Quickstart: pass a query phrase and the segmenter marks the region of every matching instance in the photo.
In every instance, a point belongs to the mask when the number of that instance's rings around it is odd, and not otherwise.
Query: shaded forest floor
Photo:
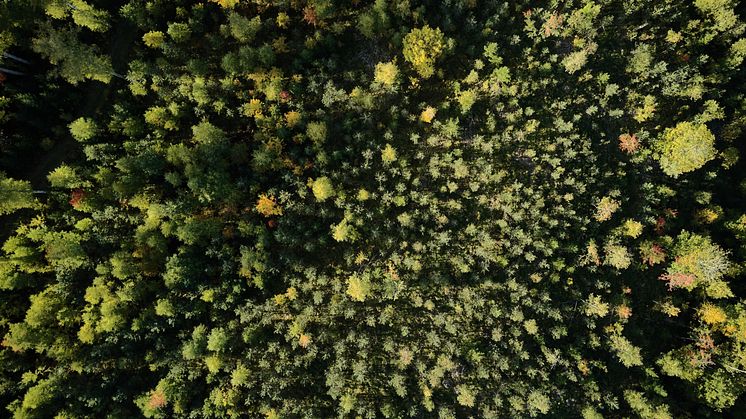
[[[26,180],[30,181],[35,189],[44,189],[48,187],[47,174],[63,163],[73,161],[84,158],[81,147],[70,135],[62,136],[48,151],[35,156],[29,156],[29,160],[34,162],[30,165]],[[114,77],[112,83],[106,84],[93,81],[86,85],[86,98],[79,109],[70,109],[69,111],[77,115],[96,115],[108,102],[112,92],[120,87],[115,84],[119,78]],[[137,37],[137,32],[134,26],[127,24],[120,24],[115,31],[115,35],[112,41],[110,53],[115,70],[126,68],[129,54]],[[123,73],[127,71],[119,70]]]

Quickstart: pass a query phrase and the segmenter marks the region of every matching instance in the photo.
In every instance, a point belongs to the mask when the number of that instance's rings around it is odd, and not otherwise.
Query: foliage
[[[423,110],[420,116],[420,118],[423,122],[430,123],[432,122],[436,114],[436,109],[432,107],[428,106],[425,110]]]
[[[390,145],[392,144],[387,144],[381,152],[381,157],[384,164],[388,164],[392,163],[397,160],[397,155],[396,150]]]
[[[313,181],[311,187],[314,195],[317,201],[324,201],[331,197],[335,194],[333,186],[329,178],[327,177],[321,177]]]
[[[658,145],[661,154],[659,160],[662,169],[668,176],[677,177],[682,174],[696,170],[715,157],[716,151],[714,147],[715,137],[705,125],[682,122],[665,131]]]
[[[616,354],[620,362],[626,367],[639,366],[643,364],[642,358],[640,352],[640,348],[635,346],[623,336],[615,334],[610,337],[609,343],[610,347]]]
[[[415,70],[422,78],[427,79],[433,75],[435,70],[434,66],[436,61],[444,51],[446,46],[446,38],[439,28],[434,29],[426,25],[424,27],[412,29],[403,39],[403,58],[413,66]]]
[[[730,263],[725,252],[718,246],[712,243],[709,238],[684,231],[677,238],[672,251],[673,261],[667,269],[667,275],[689,275],[693,276],[693,281],[686,286],[687,290],[696,287],[704,288],[706,292],[710,293],[715,290],[711,286],[719,283],[730,267]]]
[[[269,196],[265,194],[261,194],[258,199],[256,204],[256,208],[258,212],[265,216],[282,215],[282,209],[277,203],[273,196]]]
[[[95,137],[97,130],[96,124],[93,120],[89,118],[81,117],[69,124],[70,134],[78,141],[85,142]]]
[[[82,43],[78,39],[78,31],[73,29],[55,29],[47,25],[32,41],[32,46],[35,51],[45,57],[53,64],[58,66],[59,74],[70,83],[75,84],[87,79],[108,83],[111,79],[112,67],[110,57],[99,54],[96,47]]]
[[[165,40],[165,34],[160,31],[150,31],[143,35],[142,39],[145,45],[151,48],[158,48],[164,44]]]
[[[25,208],[32,208],[35,206],[31,184],[27,181],[16,180],[6,177],[4,173],[0,172],[0,215],[4,215]]]
[[[386,63],[380,63],[376,64],[374,77],[374,81],[380,85],[384,87],[389,88],[393,87],[397,81],[399,73],[398,69],[395,62],[388,62]]]
[[[284,1],[46,0],[0,2],[0,219],[0,398],[7,417],[303,418],[690,417],[732,417],[743,411],[746,389],[746,311],[742,279],[746,261],[746,193],[743,61],[746,57],[742,6],[733,0],[526,2],[423,1],[385,2]]]

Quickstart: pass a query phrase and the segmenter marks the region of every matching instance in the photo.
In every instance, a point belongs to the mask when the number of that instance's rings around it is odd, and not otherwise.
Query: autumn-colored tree
[[[421,28],[416,28],[407,33],[403,41],[403,56],[414,68],[417,73],[424,79],[430,78],[434,73],[435,69],[434,66],[436,61],[445,51],[447,39],[439,28],[434,29],[426,25]]]
[[[267,217],[279,215],[282,215],[283,212],[281,207],[277,203],[274,197],[270,195],[261,194],[257,201],[256,208],[259,213]]]

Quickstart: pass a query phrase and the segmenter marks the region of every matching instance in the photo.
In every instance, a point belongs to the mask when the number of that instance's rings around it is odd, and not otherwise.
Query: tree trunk
[[[27,60],[23,59],[14,55],[4,52],[3,54],[3,58],[9,58],[16,61],[24,64],[28,65],[32,64]]]
[[[12,70],[6,68],[0,67],[0,72],[2,72],[8,74],[22,76],[26,74]]]

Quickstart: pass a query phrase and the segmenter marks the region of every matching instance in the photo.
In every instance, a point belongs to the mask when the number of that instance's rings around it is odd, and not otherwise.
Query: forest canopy
[[[0,409],[12,418],[327,418],[331,417],[384,418],[705,418],[736,417],[746,411],[746,164],[743,160],[746,119],[746,6],[737,0],[572,0],[566,1],[396,0],[0,0]]]

